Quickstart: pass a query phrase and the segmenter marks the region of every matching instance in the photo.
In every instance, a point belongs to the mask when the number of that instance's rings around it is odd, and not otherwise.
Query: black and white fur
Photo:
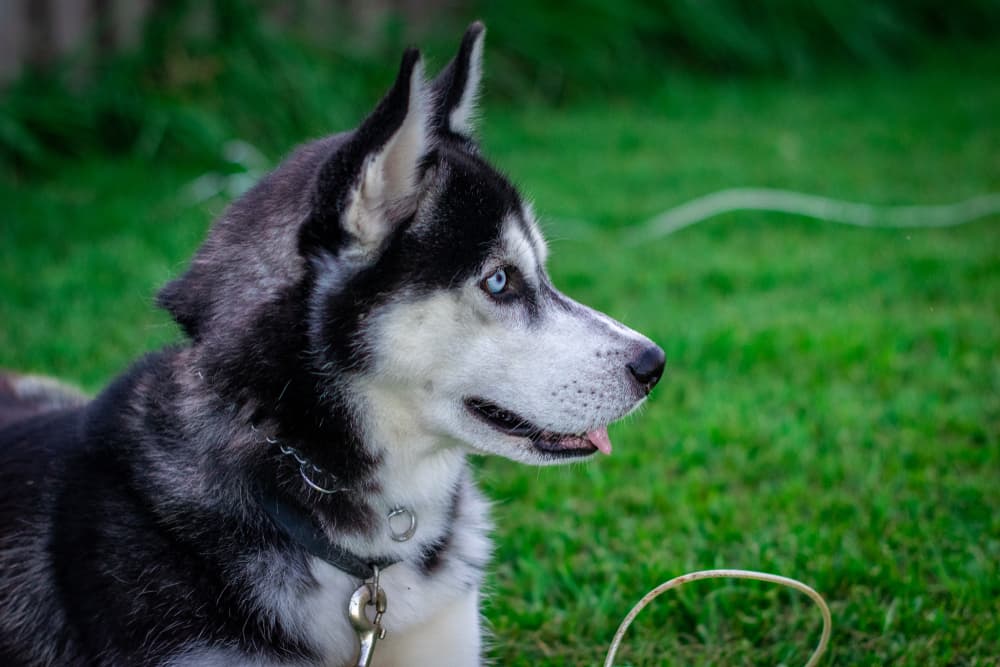
[[[488,452],[535,465],[575,460],[595,452],[598,432],[641,402],[662,372],[662,352],[641,335],[555,291],[545,272],[546,247],[531,210],[508,181],[482,158],[471,128],[481,72],[483,26],[471,25],[456,57],[432,83],[425,82],[419,52],[406,51],[394,86],[357,129],[304,145],[219,218],[185,274],[162,289],[159,301],[183,328],[187,342],[146,356],[89,403],[56,386],[28,396],[25,380],[7,376],[0,388],[0,552],[0,665],[292,666],[353,664],[359,643],[346,618],[346,603],[360,581],[307,552],[268,519],[253,495],[254,485],[264,479],[323,528],[328,541],[363,557],[399,559],[380,576],[389,601],[374,665],[479,665],[483,659],[479,587],[490,556],[488,507],[471,480],[465,457]],[[302,451],[340,491],[327,496],[309,489],[280,444]],[[418,517],[418,530],[408,542],[392,540],[386,514],[395,507],[407,507]],[[484,282],[503,268],[506,290],[493,295]]]

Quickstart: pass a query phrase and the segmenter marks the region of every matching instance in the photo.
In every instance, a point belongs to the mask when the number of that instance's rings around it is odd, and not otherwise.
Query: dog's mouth
[[[586,456],[598,451],[607,455],[611,453],[611,444],[606,426],[586,432],[576,433],[558,433],[541,428],[522,417],[485,399],[477,398],[467,398],[464,403],[469,412],[498,431],[507,435],[529,439],[533,447],[547,454],[559,456]]]

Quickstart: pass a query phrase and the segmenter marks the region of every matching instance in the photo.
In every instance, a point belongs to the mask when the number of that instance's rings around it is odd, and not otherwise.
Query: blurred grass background
[[[713,566],[761,569],[800,578],[827,595],[835,620],[831,665],[997,665],[1000,654],[1000,243],[996,216],[951,230],[860,230],[768,213],[733,213],[641,247],[623,243],[627,231],[667,208],[733,185],[779,187],[876,204],[942,204],[1000,188],[1000,3],[991,0],[792,2],[590,0],[570,7],[524,2],[389,3],[387,12],[361,22],[350,6],[218,0],[212,3],[158,2],[138,49],[108,55],[86,50],[26,72],[0,95],[0,365],[64,376],[95,391],[139,353],[180,337],[174,325],[150,304],[157,287],[181,271],[213,218],[250,178],[302,141],[356,124],[391,81],[402,45],[419,41],[436,71],[451,56],[465,23],[481,17],[488,27],[482,133],[485,151],[534,199],[552,241],[551,273],[565,291],[649,334],[668,350],[668,373],[642,414],[611,430],[617,446],[611,459],[563,469],[528,469],[500,460],[477,461],[478,476],[497,503],[497,554],[485,613],[497,636],[490,654],[503,665],[595,665],[623,614],[649,587],[685,571]],[[706,581],[659,600],[629,632],[620,664],[793,665],[803,663],[818,634],[818,615],[803,598],[761,585]]]

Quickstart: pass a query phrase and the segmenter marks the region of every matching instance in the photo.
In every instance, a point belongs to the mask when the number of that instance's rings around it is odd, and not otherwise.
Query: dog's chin
[[[503,445],[499,447],[488,447],[490,451],[527,463],[546,464],[565,462],[588,457],[600,451],[610,454],[610,445],[605,428],[588,432],[572,433],[560,433],[541,428],[522,417],[487,400],[478,398],[469,398],[464,401],[466,412],[481,423],[490,427],[495,434],[502,436]]]

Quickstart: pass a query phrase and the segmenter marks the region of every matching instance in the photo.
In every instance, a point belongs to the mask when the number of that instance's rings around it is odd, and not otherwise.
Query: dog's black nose
[[[647,393],[655,386],[662,376],[665,364],[665,354],[659,346],[651,345],[643,350],[633,361],[627,364],[627,368]]]

